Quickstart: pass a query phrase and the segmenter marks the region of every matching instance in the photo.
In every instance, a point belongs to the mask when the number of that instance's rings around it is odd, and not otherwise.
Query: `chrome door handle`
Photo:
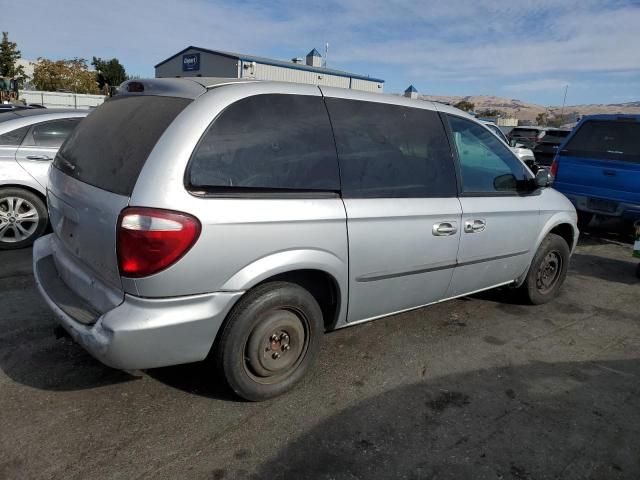
[[[484,231],[486,227],[486,222],[481,219],[475,219],[471,220],[465,221],[464,228],[465,233],[478,233]]]
[[[444,222],[440,223],[433,224],[432,233],[435,236],[449,236],[455,234],[457,231],[457,226],[455,222]]]
[[[30,160],[51,160],[51,157],[44,155],[27,155],[26,158]]]

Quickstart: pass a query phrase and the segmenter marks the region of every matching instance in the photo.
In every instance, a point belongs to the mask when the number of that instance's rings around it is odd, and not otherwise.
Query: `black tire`
[[[586,212],[578,210],[577,212],[578,218],[578,227],[582,230],[587,228],[591,222],[594,216],[594,214],[589,212]]]
[[[636,275],[639,279],[640,277],[640,264],[638,264],[636,268]]]
[[[48,213],[44,202],[39,196],[25,189],[19,188],[2,188],[0,192],[0,250],[18,249],[29,246],[44,233],[48,224]]]
[[[223,327],[214,352],[216,366],[231,388],[238,396],[251,401],[260,401],[275,397],[291,389],[305,374],[318,358],[323,330],[323,319],[321,309],[313,296],[306,290],[298,285],[286,282],[272,282],[257,287],[246,294],[232,310]]]
[[[526,300],[535,305],[547,303],[555,298],[558,294],[567,274],[570,258],[570,250],[568,244],[561,236],[550,233],[545,237],[536,253],[528,271],[527,276],[521,288]]]

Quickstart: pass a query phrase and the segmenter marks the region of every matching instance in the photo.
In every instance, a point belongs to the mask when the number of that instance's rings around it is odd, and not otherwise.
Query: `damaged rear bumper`
[[[124,294],[122,303],[102,313],[70,289],[62,279],[56,267],[52,245],[54,233],[41,238],[34,244],[33,257],[34,275],[39,291],[63,328],[93,356],[108,366],[125,370],[144,369],[193,362],[203,360],[208,354],[224,318],[243,292],[219,292],[188,296],[164,298],[145,298]]]

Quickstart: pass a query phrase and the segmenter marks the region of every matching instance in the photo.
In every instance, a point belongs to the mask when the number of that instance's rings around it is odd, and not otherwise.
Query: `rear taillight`
[[[551,181],[555,180],[555,179],[557,176],[558,169],[559,165],[558,166],[557,156],[553,161],[551,165],[550,170]]]
[[[141,277],[154,274],[170,266],[186,254],[196,241],[201,231],[200,222],[193,216],[183,213],[157,209],[132,207],[124,209],[121,213],[118,221],[117,248],[119,267],[121,275],[128,277]]]

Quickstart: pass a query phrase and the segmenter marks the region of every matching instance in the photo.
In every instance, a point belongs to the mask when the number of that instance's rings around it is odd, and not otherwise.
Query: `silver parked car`
[[[48,170],[60,146],[81,119],[87,115],[88,111],[79,111],[44,109],[21,109],[0,113],[0,249],[19,248],[30,245],[46,230],[48,218],[45,200]]]
[[[559,294],[578,235],[575,209],[564,196],[548,187],[545,171],[536,178],[502,141],[471,117],[452,107],[379,94],[288,83],[193,79],[130,80],[119,89],[123,93],[106,102],[80,124],[60,150],[51,170],[48,194],[53,233],[35,242],[34,270],[39,289],[64,328],[93,355],[106,364],[121,369],[141,369],[199,361],[211,355],[232,390],[248,400],[262,400],[280,394],[298,382],[319,354],[321,333],[499,286],[512,285],[532,303],[545,303]]]

